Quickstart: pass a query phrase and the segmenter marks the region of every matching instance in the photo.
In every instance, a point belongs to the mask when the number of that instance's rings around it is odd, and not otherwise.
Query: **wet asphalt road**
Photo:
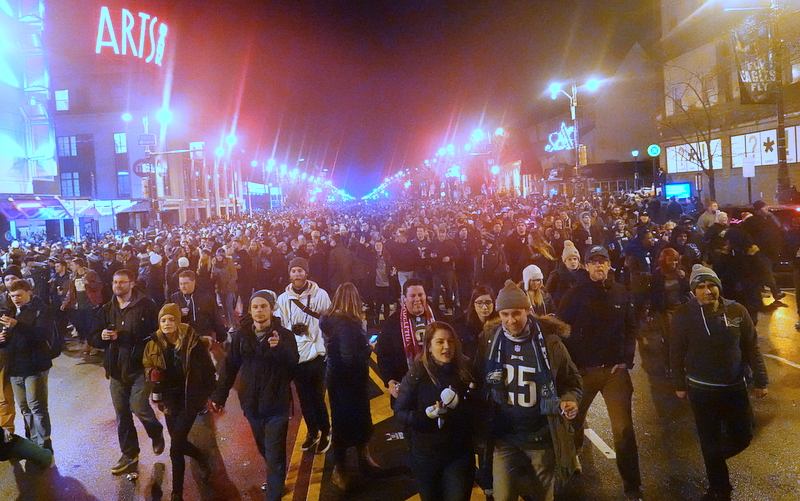
[[[26,470],[26,464],[0,463],[0,501],[23,500],[83,500],[120,501],[169,499],[171,485],[168,452],[156,457],[137,420],[142,451],[136,480],[113,476],[109,470],[119,457],[113,410],[99,357],[88,357],[72,351],[57,358],[50,374],[50,398],[56,466],[44,471]],[[749,449],[729,461],[736,500],[771,501],[800,501],[800,409],[800,333],[793,327],[797,319],[794,296],[790,293],[783,301],[789,306],[761,314],[759,324],[760,344],[771,380],[770,393],[765,399],[753,402],[757,420],[756,437]],[[676,501],[700,499],[705,487],[704,471],[689,403],[677,400],[664,374],[662,346],[654,330],[643,329],[632,377],[635,385],[634,415],[645,494],[648,501]],[[376,429],[371,445],[375,459],[388,470],[383,478],[360,482],[344,495],[330,481],[332,456],[303,453],[298,449],[306,431],[297,407],[291,423],[288,447],[290,467],[285,500],[373,500],[388,501],[417,499],[403,442],[391,417],[388,398],[373,371],[372,411]],[[260,487],[265,477],[265,466],[257,451],[233,390],[224,413],[200,415],[189,439],[213,456],[214,472],[210,484],[204,484],[193,461],[187,458],[185,500],[263,500]],[[584,473],[558,489],[557,501],[589,500],[607,501],[624,499],[614,461],[587,441],[581,456]],[[602,398],[598,396],[586,422],[605,443],[611,443],[610,429]],[[483,494],[475,488],[472,500],[484,500]],[[17,430],[24,429],[18,414]]]

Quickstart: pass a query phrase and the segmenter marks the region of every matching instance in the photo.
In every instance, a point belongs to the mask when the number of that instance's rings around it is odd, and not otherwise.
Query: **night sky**
[[[431,157],[440,146],[466,143],[471,132],[479,126],[486,130],[534,123],[555,110],[566,111],[566,101],[558,109],[544,92],[550,81],[610,72],[636,40],[646,44],[657,37],[654,3],[650,0],[566,1],[449,1],[413,0],[242,2],[204,1],[174,2],[172,15],[177,42],[171,107],[190,111],[196,128],[223,135],[235,125],[240,148],[246,150],[245,157],[265,160],[271,157],[294,168],[299,158],[332,170],[334,183],[357,197],[369,192],[385,176]]]

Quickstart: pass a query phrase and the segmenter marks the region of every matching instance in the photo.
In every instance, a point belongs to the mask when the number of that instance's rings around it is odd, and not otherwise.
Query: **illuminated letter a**
[[[109,46],[113,48],[115,54],[119,54],[119,48],[117,42],[108,7],[104,6],[101,9],[96,41],[96,53],[101,53],[102,47]],[[105,41],[103,36],[106,30],[108,31],[110,40]]]

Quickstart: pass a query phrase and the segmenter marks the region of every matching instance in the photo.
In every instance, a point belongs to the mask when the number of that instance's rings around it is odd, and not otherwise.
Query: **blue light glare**
[[[123,113],[121,117],[123,121],[125,121],[127,122],[132,120],[132,116],[131,113],[125,112],[127,113]]]
[[[596,91],[599,87],[601,83],[599,79],[593,78],[589,80],[588,80],[586,84],[586,89],[592,92]]]

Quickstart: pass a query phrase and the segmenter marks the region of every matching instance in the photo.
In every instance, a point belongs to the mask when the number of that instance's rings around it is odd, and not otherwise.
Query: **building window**
[[[55,97],[56,111],[69,111],[69,90],[55,90]]]
[[[77,157],[77,143],[76,136],[61,136],[57,137],[57,141],[58,157]]]
[[[131,197],[131,186],[130,173],[126,171],[125,172],[119,171],[121,172],[117,172],[117,188],[119,197]]]
[[[61,188],[62,196],[67,197],[78,197],[81,195],[80,190],[80,180],[78,172],[61,172]]]
[[[119,154],[123,153],[127,153],[127,137],[126,133],[115,133],[114,136],[115,149],[115,153]]]

